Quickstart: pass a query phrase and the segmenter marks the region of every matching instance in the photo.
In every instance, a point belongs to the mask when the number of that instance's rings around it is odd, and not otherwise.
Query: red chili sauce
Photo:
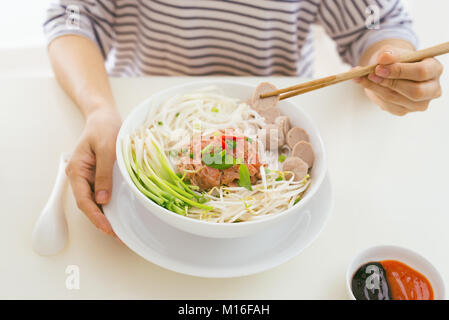
[[[386,271],[386,277],[390,288],[391,294],[394,300],[434,300],[434,295],[432,287],[429,281],[425,276],[401,262],[393,260],[385,260],[380,262]]]

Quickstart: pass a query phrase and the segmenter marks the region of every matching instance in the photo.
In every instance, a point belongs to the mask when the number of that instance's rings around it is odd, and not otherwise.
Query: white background
[[[82,116],[53,79],[45,76],[51,74],[47,60],[41,28],[46,1],[42,0],[0,2],[0,83],[2,102],[0,113],[0,210],[2,217],[0,227],[0,298],[66,298],[253,299],[345,299],[344,278],[346,267],[357,251],[376,244],[394,244],[406,246],[427,256],[443,274],[444,279],[449,283],[449,261],[447,253],[449,216],[449,206],[447,201],[449,176],[448,127],[449,112],[448,105],[449,76],[447,70],[442,79],[445,95],[433,103],[429,111],[400,118],[391,116],[369,103],[357,86],[348,82],[296,98],[317,123],[325,142],[335,195],[335,207],[326,229],[314,243],[299,256],[274,269],[257,275],[234,279],[203,279],[179,275],[162,269],[142,259],[125,247],[98,232],[76,208],[72,195],[68,194],[67,209],[71,238],[68,246],[61,254],[51,258],[37,256],[31,249],[31,231],[39,213],[46,201],[54,181],[59,153],[70,150],[75,144],[83,126]],[[449,0],[409,0],[422,48],[449,40]],[[112,79],[112,86],[121,113],[125,115],[140,101],[157,90],[186,81],[180,78]],[[332,53],[333,44],[318,31],[319,51],[317,65],[320,75],[336,72],[345,68]],[[81,268],[81,290],[65,290],[65,268],[73,263]],[[297,78],[271,79],[281,87],[294,84]],[[378,233],[366,236],[366,223]],[[440,58],[449,69],[449,56]],[[246,79],[255,84],[261,79]]]
[[[24,74],[29,76],[38,75],[50,75],[51,71],[46,54],[44,38],[41,25],[44,20],[45,10],[52,0],[22,0],[20,1],[6,1],[0,2],[0,70],[1,74],[18,75]],[[408,6],[415,21],[415,28],[420,39],[421,48],[427,47],[449,39],[449,20],[447,16],[449,9],[449,1],[443,0],[403,0]],[[334,44],[325,34],[321,28],[316,28],[316,43],[317,49],[316,76],[321,76],[346,70],[347,66],[343,65],[336,53]]]

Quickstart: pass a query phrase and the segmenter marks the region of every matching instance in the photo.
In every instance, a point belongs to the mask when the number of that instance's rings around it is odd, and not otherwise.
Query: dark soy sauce
[[[385,270],[381,264],[377,262],[370,262],[363,265],[357,270],[353,276],[351,285],[354,296],[357,300],[392,300],[390,289],[388,283],[386,279],[386,274]]]

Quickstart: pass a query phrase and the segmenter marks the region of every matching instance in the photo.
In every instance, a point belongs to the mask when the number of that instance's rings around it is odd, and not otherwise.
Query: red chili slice
[[[221,136],[221,140],[222,148],[223,149],[227,151],[229,151],[227,144],[225,140],[225,136]]]
[[[234,136],[223,135],[222,137],[224,137],[224,139],[228,139],[237,140],[244,139],[244,137],[240,137]]]

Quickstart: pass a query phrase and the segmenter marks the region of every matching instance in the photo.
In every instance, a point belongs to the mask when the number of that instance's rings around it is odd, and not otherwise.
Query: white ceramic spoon
[[[54,255],[60,252],[65,247],[68,236],[68,229],[63,207],[63,196],[67,182],[65,171],[66,166],[70,158],[70,154],[62,154],[60,158],[59,166],[55,184],[48,201],[37,221],[34,228],[32,236],[32,245],[35,252],[41,255]]]

